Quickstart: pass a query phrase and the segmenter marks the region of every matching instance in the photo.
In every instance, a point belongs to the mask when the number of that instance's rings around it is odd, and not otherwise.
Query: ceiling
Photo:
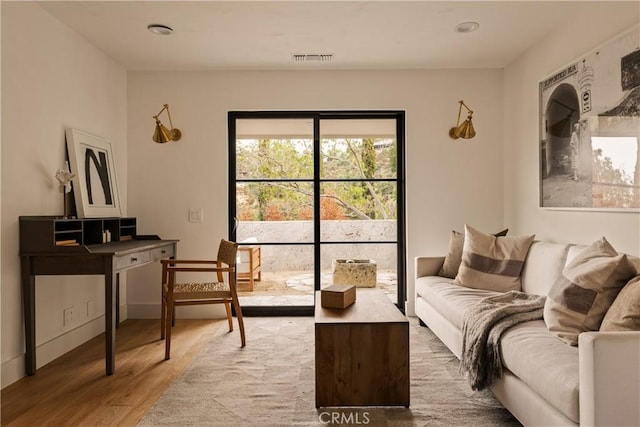
[[[583,10],[603,2],[541,1],[236,1],[38,1],[42,7],[129,70],[361,69],[503,68],[564,21],[575,19],[576,6]],[[331,62],[294,62],[292,54],[334,54]],[[171,36],[155,35],[147,30],[147,26],[154,23],[167,25],[175,29]],[[458,23],[475,20],[481,27],[473,33],[457,33],[454,29]]]

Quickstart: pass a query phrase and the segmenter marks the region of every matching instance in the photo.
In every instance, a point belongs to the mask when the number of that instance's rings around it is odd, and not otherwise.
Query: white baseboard
[[[1,369],[1,387],[3,388],[17,381],[23,377],[26,376],[25,371],[25,359],[24,354],[14,358],[3,363]]]
[[[413,299],[414,300],[409,300],[405,302],[405,315],[409,317],[416,317],[415,306],[415,300]]]
[[[46,342],[36,346],[36,367],[39,368],[54,360],[73,349],[104,332],[105,328],[104,321],[104,314],[91,320]],[[20,355],[1,364],[1,387],[3,388],[26,376],[25,369],[25,354]]]

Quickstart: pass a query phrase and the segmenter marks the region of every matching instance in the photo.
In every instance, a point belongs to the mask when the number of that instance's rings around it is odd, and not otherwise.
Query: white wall
[[[406,170],[408,246],[408,296],[413,299],[413,257],[424,254],[441,254],[446,251],[450,228],[461,230],[465,221],[485,230],[496,230],[503,226],[502,151],[502,72],[498,70],[437,70],[433,71],[387,71],[221,72],[128,72],[128,114],[129,214],[138,217],[140,231],[178,239],[180,257],[214,256],[220,237],[227,236],[227,112],[231,110],[406,110],[406,136],[407,154]],[[130,317],[158,317],[160,268],[153,266],[130,271],[128,292],[129,312]],[[181,141],[160,145],[151,140],[154,123],[151,116],[157,113],[165,102],[170,105],[173,122],[184,133]],[[463,99],[475,111],[474,122],[478,135],[472,140],[450,140],[447,130],[456,123],[459,99]],[[188,208],[204,208],[204,223],[188,223]]]
[[[640,21],[640,4],[636,2],[618,3],[615,8],[603,2],[596,11],[588,15],[577,10],[575,17],[536,45],[516,61],[504,69],[504,94],[505,226],[509,226],[515,233],[535,233],[538,239],[551,239],[556,241],[588,244],[604,235],[618,251],[640,255],[640,213],[617,213],[607,212],[546,210],[538,207],[539,162],[538,105],[538,82],[560,68],[581,57]]]
[[[127,139],[126,70],[32,2],[2,2],[2,155],[1,180],[2,208],[1,333],[2,387],[24,376],[24,341],[20,279],[18,216],[23,215],[60,215],[63,211],[62,200],[54,174],[64,165],[65,153],[64,127],[75,127],[106,138],[113,143],[122,201],[126,203],[127,177],[126,150]],[[97,276],[75,277],[39,277],[36,281],[36,323],[37,367],[42,366],[104,330],[104,282]],[[63,308],[75,307],[75,320],[70,326],[63,326]],[[94,316],[87,316],[86,302],[95,301],[96,311]]]

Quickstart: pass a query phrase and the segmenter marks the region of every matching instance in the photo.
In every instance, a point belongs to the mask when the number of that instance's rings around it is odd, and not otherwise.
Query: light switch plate
[[[196,209],[189,209],[189,222],[196,223],[202,223],[203,221],[203,208],[198,208]]]

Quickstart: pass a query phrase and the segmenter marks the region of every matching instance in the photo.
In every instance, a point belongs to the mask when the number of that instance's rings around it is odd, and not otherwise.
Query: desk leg
[[[112,256],[104,256],[105,296],[105,351],[106,375],[112,375],[115,370],[115,340],[116,318],[116,297],[117,277]]]
[[[36,371],[35,324],[35,278],[31,273],[31,258],[28,256],[21,256],[21,274],[23,301],[23,307],[25,334],[25,367],[27,375],[34,375]]]
[[[118,328],[120,323],[120,273],[116,273],[116,286],[115,290],[116,294],[115,299],[116,299],[115,314],[115,319],[116,328]]]

